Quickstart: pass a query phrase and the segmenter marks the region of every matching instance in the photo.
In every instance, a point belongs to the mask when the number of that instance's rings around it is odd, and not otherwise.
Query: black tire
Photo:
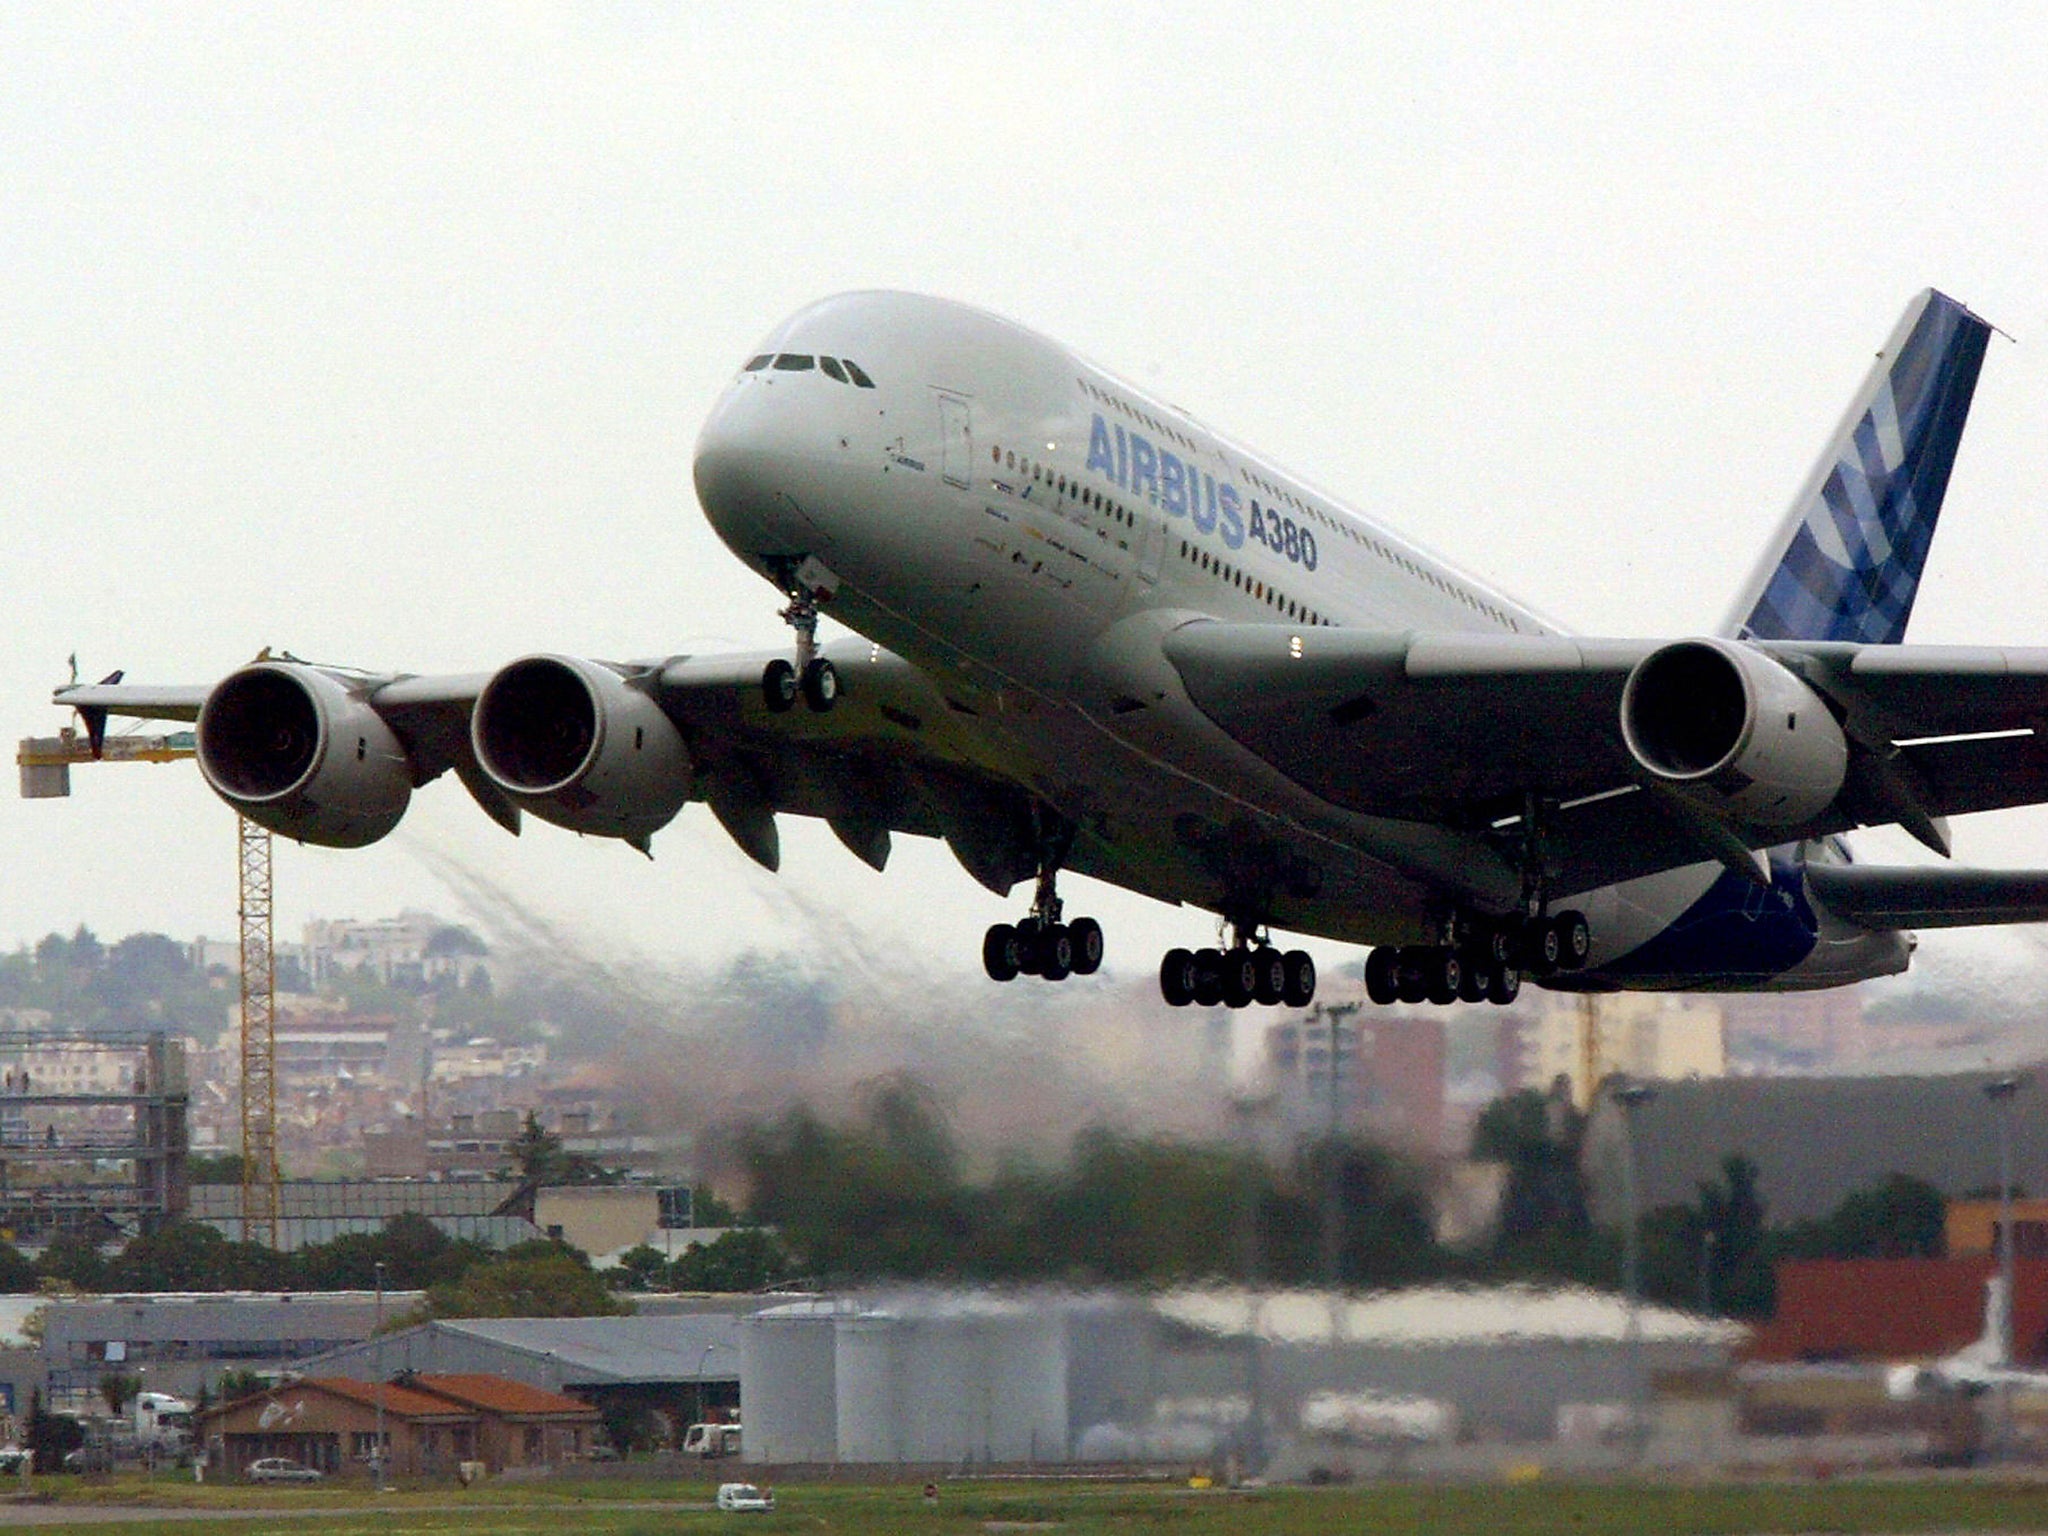
[[[1042,963],[1041,930],[1037,919],[1028,917],[1016,924],[1019,948],[1019,970],[1022,975],[1039,975]]]
[[[1290,1008],[1305,1008],[1313,1004],[1317,983],[1317,973],[1314,959],[1307,951],[1293,950],[1282,956],[1286,979],[1282,1002]]]
[[[1368,999],[1376,1005],[1387,1006],[1399,1001],[1399,951],[1393,948],[1384,946],[1373,949],[1368,955],[1364,969],[1364,981]]]
[[[990,926],[985,935],[982,950],[982,956],[985,970],[990,979],[997,982],[1011,982],[1019,973],[1019,945],[1016,929],[1011,924],[1000,923]]]
[[[1523,951],[1520,957],[1521,968],[1538,978],[1554,974],[1558,968],[1561,952],[1561,937],[1555,925],[1547,920],[1530,923],[1524,935]]]
[[[1463,963],[1457,951],[1447,948],[1437,948],[1431,952],[1426,968],[1428,999],[1434,1005],[1442,1006],[1458,1001],[1463,979]]]
[[[1590,927],[1583,913],[1568,909],[1551,920],[1551,927],[1557,932],[1559,948],[1558,963],[1560,969],[1574,971],[1584,967],[1590,955],[1591,943]]]
[[[1068,926],[1072,944],[1072,968],[1075,975],[1085,976],[1094,974],[1100,967],[1104,954],[1104,938],[1101,924],[1092,918],[1081,917]]]
[[[1396,972],[1398,979],[1397,1000],[1403,1004],[1413,1006],[1427,1001],[1429,987],[1426,962],[1429,950],[1418,946],[1404,946],[1397,950]]]
[[[1205,948],[1195,952],[1195,973],[1194,1002],[1200,1007],[1213,1008],[1223,1003],[1225,994],[1224,969],[1224,956],[1220,950]]]
[[[1488,927],[1482,934],[1477,947],[1478,951],[1484,958],[1489,972],[1515,962],[1515,945],[1511,933],[1504,927]]]
[[[1252,951],[1239,945],[1224,953],[1222,967],[1223,1003],[1234,1010],[1249,1006],[1257,996],[1258,970]]]
[[[1042,929],[1039,934],[1040,974],[1048,982],[1064,981],[1073,971],[1073,945],[1071,931],[1065,924],[1052,924]]]
[[[1458,991],[1458,1001],[1468,1004],[1477,1004],[1486,1001],[1493,968],[1481,955],[1468,954],[1462,957],[1463,972]]]
[[[1521,988],[1522,978],[1521,973],[1516,967],[1508,966],[1500,969],[1489,979],[1488,1001],[1498,1006],[1506,1006],[1515,1002]]]
[[[1269,945],[1260,947],[1251,953],[1256,979],[1253,999],[1262,1006],[1280,1005],[1286,997],[1288,972],[1285,957],[1275,948]]]
[[[1195,989],[1195,963],[1193,953],[1184,948],[1172,948],[1165,953],[1160,966],[1160,988],[1163,1001],[1170,1007],[1186,1007],[1194,1001]]]
[[[840,681],[835,666],[825,658],[814,658],[804,669],[801,680],[801,690],[808,706],[814,712],[826,712],[832,708],[840,696]]]
[[[794,704],[800,691],[796,670],[789,660],[778,658],[765,665],[762,677],[762,690],[766,708],[772,713],[786,713]]]

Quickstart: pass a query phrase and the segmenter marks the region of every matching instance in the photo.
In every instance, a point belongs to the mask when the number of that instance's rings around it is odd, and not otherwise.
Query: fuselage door
[[[969,405],[965,399],[941,392],[938,396],[942,442],[941,453],[941,471],[944,482],[962,489],[969,488],[972,471],[972,441]]]
[[[1168,528],[1163,522],[1141,517],[1140,535],[1141,539],[1137,572],[1142,588],[1148,589],[1158,582],[1168,537]]]

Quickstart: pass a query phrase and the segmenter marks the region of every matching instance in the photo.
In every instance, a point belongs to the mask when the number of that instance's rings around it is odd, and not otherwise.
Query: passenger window
[[[872,389],[876,387],[873,380],[851,359],[843,359],[843,364],[852,381],[857,387],[865,389]]]
[[[754,357],[747,362],[743,371],[751,372],[758,371],[764,368],[770,363],[772,355],[768,354],[763,354]]]
[[[819,365],[826,374],[837,382],[846,383],[850,382],[847,377],[838,360],[834,357],[821,355],[819,359]]]
[[[774,360],[774,368],[778,371],[806,371],[814,368],[814,359],[811,355],[801,354],[779,354]]]

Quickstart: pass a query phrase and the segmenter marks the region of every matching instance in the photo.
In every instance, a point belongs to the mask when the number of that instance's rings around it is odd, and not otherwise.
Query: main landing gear
[[[1539,978],[1584,967],[1590,952],[1590,931],[1583,914],[1568,910],[1550,917],[1518,918],[1504,923],[1466,926],[1451,943],[1377,948],[1367,958],[1364,977],[1368,999],[1378,1005],[1461,1002],[1506,1005],[1516,1001],[1525,974]]]
[[[793,570],[782,573],[779,578],[790,604],[779,614],[797,633],[796,661],[778,658],[768,663],[762,675],[762,691],[767,708],[773,713],[787,712],[800,696],[814,713],[831,710],[840,695],[841,685],[834,663],[817,654],[818,596]]]
[[[993,980],[1006,983],[1020,975],[1037,975],[1048,981],[1062,981],[1070,975],[1091,975],[1100,968],[1104,951],[1103,929],[1095,919],[1084,917],[1063,921],[1063,904],[1056,894],[1056,867],[1048,866],[1040,874],[1031,914],[1017,924],[997,923],[988,929],[983,941],[983,961],[986,974]]]
[[[1163,999],[1171,1007],[1224,1005],[1234,1009],[1255,1004],[1304,1008],[1313,1002],[1318,977],[1313,959],[1305,950],[1280,951],[1258,929],[1230,924],[1231,942],[1227,948],[1170,949],[1160,962],[1160,986]]]

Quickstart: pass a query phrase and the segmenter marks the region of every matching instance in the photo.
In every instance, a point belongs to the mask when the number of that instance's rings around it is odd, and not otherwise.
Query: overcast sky
[[[701,521],[688,478],[695,429],[750,345],[790,310],[837,289],[900,286],[973,301],[1059,337],[1584,630],[1676,635],[1712,628],[1910,295],[1939,285],[2019,339],[1992,348],[1912,628],[1917,641],[2048,643],[2048,182],[2048,33],[2025,7],[1924,6],[822,6],[748,5],[12,6],[0,12],[0,479],[9,582],[0,688],[11,738],[62,724],[46,697],[75,650],[83,674],[207,682],[267,646],[376,669],[482,670],[537,648],[611,657],[784,642],[774,593],[739,568]],[[799,945],[818,910],[970,971],[981,926],[1022,909],[981,892],[941,848],[902,839],[889,876],[875,877],[820,830],[787,825],[781,882],[755,875],[698,806],[639,855],[534,823],[518,841],[492,827],[451,778],[423,792],[398,836],[358,854],[278,848],[280,937],[308,918],[454,906],[429,864],[453,858],[574,929],[658,955],[714,957],[746,944]],[[69,802],[0,801],[0,945],[71,927],[228,935],[235,924],[233,817],[186,766],[80,769]],[[1069,908],[1109,919],[1112,965],[1148,968],[1164,944],[1210,941],[1210,921],[1073,883]],[[1964,858],[2048,864],[2048,811],[1959,824]]]

